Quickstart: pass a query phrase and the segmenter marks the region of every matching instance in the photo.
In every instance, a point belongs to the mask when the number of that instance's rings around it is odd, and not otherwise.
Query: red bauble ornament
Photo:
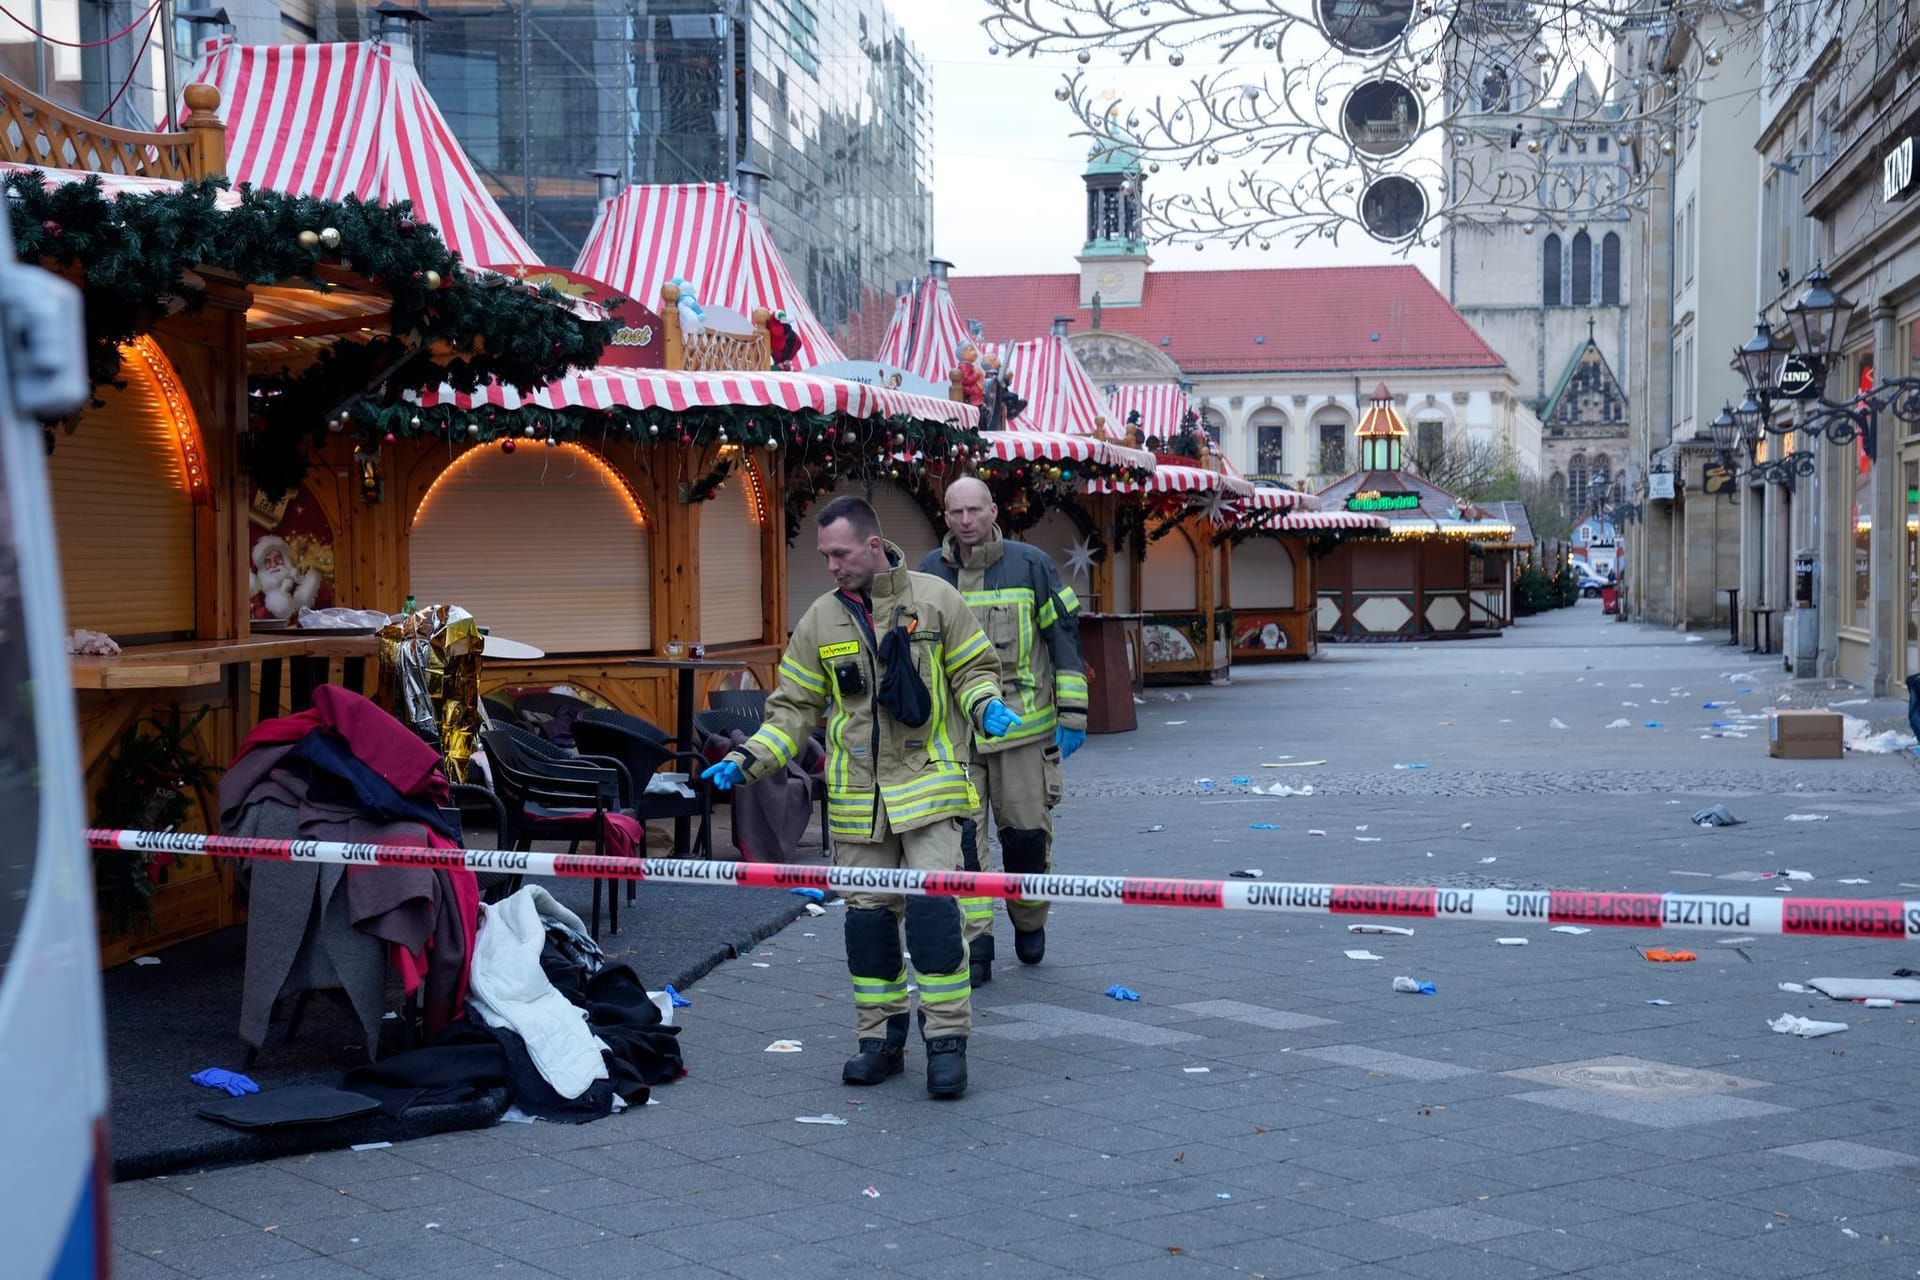
[[[397,437],[393,432],[387,432],[384,437],[385,442],[392,443],[396,441]]]
[[[517,446],[516,441],[511,438],[502,439],[501,448],[503,453],[510,454],[516,450]]]
[[[44,234],[51,238],[58,238],[63,235],[63,227],[56,221],[50,219],[43,221],[41,228]]]
[[[833,440],[837,438],[837,428],[828,428],[825,434],[828,440]]]

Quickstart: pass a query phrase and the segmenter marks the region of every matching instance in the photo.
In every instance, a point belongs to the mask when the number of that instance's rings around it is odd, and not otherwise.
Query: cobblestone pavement
[[[852,1035],[836,912],[804,920],[698,983],[682,1016],[691,1076],[655,1092],[656,1105],[589,1126],[524,1125],[115,1187],[119,1277],[771,1277],[1460,1277],[1887,1277],[1920,1275],[1920,1146],[1912,1006],[1876,1010],[1778,989],[1819,976],[1884,976],[1919,959],[1898,943],[1598,929],[1576,937],[1535,926],[1418,922],[1413,937],[1350,936],[1342,919],[1066,905],[1055,908],[1044,965],[1002,964],[976,999],[972,1092],[954,1104],[927,1100],[916,1046],[905,1076],[868,1091],[838,1083]],[[1853,700],[1858,692],[1805,688],[1718,644],[1606,620],[1586,604],[1481,643],[1334,648],[1314,663],[1239,670],[1231,687],[1149,691],[1138,733],[1096,739],[1068,767],[1071,798],[1060,810],[1059,870],[1214,877],[1247,867],[1286,880],[1920,898],[1912,835],[1920,792],[1910,755],[1772,762],[1756,719],[1767,706]],[[1849,1023],[1846,1034],[1803,1040],[1767,1028],[1783,1012]],[[1744,825],[1702,830],[1691,813],[1724,802]],[[1643,947],[1688,946],[1695,963],[1649,964]],[[1396,974],[1434,982],[1433,997],[1393,994]],[[1137,1004],[1102,996],[1116,982],[1141,993]],[[801,1053],[766,1053],[777,1038],[801,1041]],[[1313,795],[1255,795],[1278,782]],[[1790,867],[1813,882],[1761,877]],[[796,1123],[829,1112],[845,1126]]]

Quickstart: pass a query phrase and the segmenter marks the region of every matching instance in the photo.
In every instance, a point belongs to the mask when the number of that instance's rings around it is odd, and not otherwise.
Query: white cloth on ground
[[[499,903],[484,908],[470,971],[469,1005],[490,1026],[511,1029],[525,1041],[531,1060],[544,1079],[564,1098],[577,1098],[596,1080],[609,1077],[603,1054],[607,1046],[589,1029],[585,1011],[570,1002],[550,982],[540,964],[548,917],[584,934],[584,923],[540,885],[528,885]]]

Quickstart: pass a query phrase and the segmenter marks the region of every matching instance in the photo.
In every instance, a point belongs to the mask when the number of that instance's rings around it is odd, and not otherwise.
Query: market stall
[[[1351,640],[1455,638],[1499,633],[1507,613],[1501,602],[1488,599],[1488,583],[1504,586],[1509,579],[1513,526],[1507,520],[1402,469],[1406,426],[1383,383],[1358,428],[1362,469],[1335,482],[1318,494],[1323,512],[1380,516],[1388,523],[1386,538],[1346,541],[1327,554],[1320,571],[1317,628],[1323,638]]]
[[[17,255],[71,277],[83,290],[95,405],[48,429],[50,478],[71,625],[82,630],[72,662],[93,818],[113,826],[204,828],[214,825],[209,784],[251,725],[331,678],[365,680],[376,643],[371,636],[290,631],[262,605],[318,604],[338,547],[305,536],[256,537],[267,503],[256,502],[248,472],[298,487],[307,469],[306,443],[329,436],[327,410],[359,392],[363,371],[405,357],[390,378],[496,377],[506,384],[540,382],[600,351],[604,329],[517,286],[486,287],[462,268],[435,231],[384,201],[291,200],[273,191],[222,191],[190,185],[227,167],[217,90],[190,84],[179,134],[137,134],[107,128],[3,84],[13,128],[0,136]],[[98,862],[108,962],[215,929],[233,918],[230,877],[207,859],[120,855]],[[476,339],[481,314],[496,333],[539,336],[537,359],[481,349]],[[321,502],[285,501],[311,529],[341,512],[332,492]],[[101,172],[36,168],[50,158],[92,161]],[[333,489],[324,471],[303,492]],[[132,240],[145,246],[134,258],[114,249]]]
[[[1365,514],[1305,509],[1316,501],[1310,495],[1263,484],[1248,498],[1236,504],[1235,516],[1225,535],[1230,551],[1233,618],[1233,653],[1236,660],[1305,660],[1318,653],[1317,615],[1319,561],[1331,548],[1347,538],[1384,535],[1388,527],[1384,518]]]

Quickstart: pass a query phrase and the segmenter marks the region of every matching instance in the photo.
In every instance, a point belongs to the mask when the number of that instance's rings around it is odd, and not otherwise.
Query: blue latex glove
[[[194,1074],[189,1078],[194,1082],[203,1086],[222,1090],[233,1098],[260,1092],[259,1086],[245,1075],[218,1068],[208,1068]]]
[[[1056,744],[1060,751],[1063,760],[1068,759],[1085,744],[1087,735],[1084,730],[1072,729],[1057,725],[1056,732]]]
[[[1022,722],[1000,699],[994,698],[987,706],[982,716],[982,726],[985,736],[992,738],[1000,738],[1020,727]]]
[[[739,764],[729,760],[724,760],[702,771],[701,778],[721,790],[729,790],[744,781],[744,776]]]

